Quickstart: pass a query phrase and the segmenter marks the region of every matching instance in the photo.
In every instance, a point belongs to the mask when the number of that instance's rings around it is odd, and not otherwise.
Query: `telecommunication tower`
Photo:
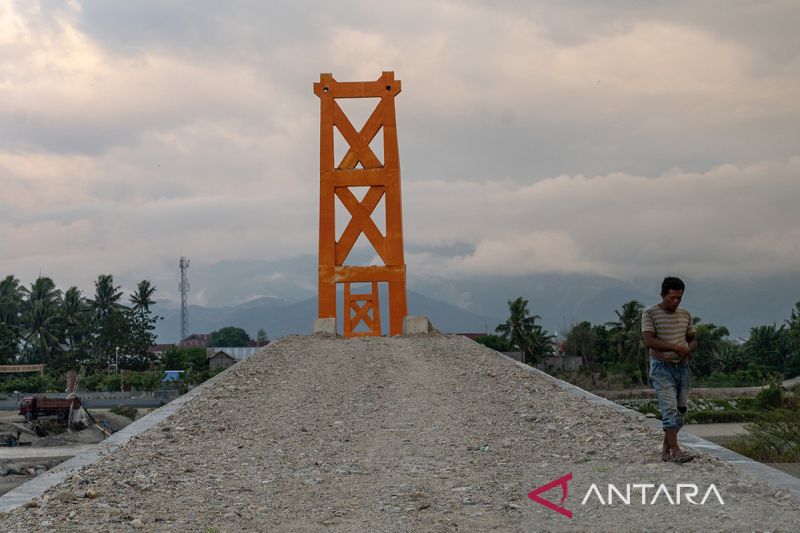
[[[179,263],[181,274],[181,280],[179,286],[181,294],[181,321],[180,340],[185,339],[188,335],[188,293],[190,289],[187,272],[189,267],[190,262],[188,258],[184,257],[181,257]]]

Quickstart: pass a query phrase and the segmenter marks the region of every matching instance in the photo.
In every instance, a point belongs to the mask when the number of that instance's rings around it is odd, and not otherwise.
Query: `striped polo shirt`
[[[645,309],[642,314],[641,327],[642,332],[653,332],[657,338],[673,344],[687,345],[686,337],[687,333],[694,333],[694,329],[690,313],[686,310],[682,308],[678,308],[675,312],[671,313],[663,310],[658,305],[654,305]],[[674,352],[662,352],[665,356],[677,358],[679,356]],[[652,357],[654,350],[650,349],[649,352]]]

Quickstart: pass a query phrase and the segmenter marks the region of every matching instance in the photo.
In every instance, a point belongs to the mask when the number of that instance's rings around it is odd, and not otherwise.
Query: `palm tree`
[[[81,292],[77,287],[73,286],[68,289],[64,294],[61,309],[66,341],[70,352],[74,358],[76,345],[81,341],[83,336],[88,332],[88,326],[89,310],[85,300],[82,296]]]
[[[105,322],[112,313],[122,307],[119,303],[122,293],[119,286],[114,286],[113,275],[107,274],[100,274],[95,284],[95,299],[90,301],[96,319],[101,323]]]
[[[566,352],[570,355],[581,356],[584,367],[589,368],[594,362],[596,355],[597,349],[596,345],[597,341],[597,335],[592,326],[588,321],[583,321],[578,324],[572,326],[566,336]]]
[[[641,385],[647,381],[649,357],[641,332],[641,316],[644,306],[635,299],[623,304],[621,310],[614,310],[618,321],[606,323],[610,328],[610,333],[613,343],[616,344],[619,360],[626,362],[638,369],[638,380]]]
[[[551,335],[535,322],[541,318],[539,315],[530,315],[527,307],[528,301],[519,296],[515,301],[508,301],[510,315],[506,322],[497,326],[495,331],[508,341],[512,346],[516,346],[523,354],[523,362],[527,364],[535,362],[539,357],[552,353]]]
[[[125,346],[129,341],[130,322],[125,315],[126,308],[119,301],[123,294],[118,286],[114,285],[113,275],[107,274],[100,274],[95,284],[95,292],[94,299],[89,301],[92,314],[92,333],[93,337],[92,348],[95,364],[101,365],[115,354],[116,350]]]
[[[755,363],[769,365],[771,369],[784,373],[791,355],[791,339],[788,331],[784,325],[778,327],[774,324],[751,328],[750,336],[742,348],[746,358]]]
[[[59,347],[60,342],[61,326],[57,309],[43,300],[29,302],[23,315],[23,319],[27,334],[24,339],[31,348],[40,355],[40,362],[46,364],[50,362],[50,354]]]
[[[18,353],[21,338],[20,325],[20,313],[23,307],[24,295],[20,281],[11,275],[9,275],[0,282],[0,362],[6,362],[14,359]]]
[[[151,345],[155,343],[156,337],[154,333],[156,321],[161,317],[151,315],[150,306],[155,303],[153,296],[157,289],[147,280],[142,280],[138,284],[134,293],[130,295],[130,300],[133,306],[130,311],[131,320],[130,325],[131,340],[130,347],[130,357],[127,361],[135,366],[143,366],[152,362],[152,357],[148,350]]]
[[[136,291],[130,295],[130,301],[133,305],[132,309],[141,319],[150,313],[150,306],[154,304],[153,294],[156,292],[156,288],[147,280],[143,280],[138,283]]]
[[[702,319],[696,316],[693,320],[695,328],[697,341],[697,348],[694,356],[690,363],[691,370],[699,376],[705,376],[709,375],[716,370],[721,370],[724,365],[722,358],[724,347],[726,342],[725,339],[729,334],[729,330],[723,326],[719,326],[712,323],[702,323]]]
[[[17,323],[19,313],[23,303],[25,292],[19,281],[13,275],[9,275],[0,282],[0,322],[11,325]]]
[[[21,321],[24,332],[24,341],[32,351],[38,354],[41,362],[45,364],[50,362],[50,357],[53,351],[59,349],[62,332],[59,314],[59,308],[61,300],[61,291],[57,289],[52,279],[45,276],[40,276],[32,283],[30,288],[22,287],[21,291],[27,297],[22,306]]]

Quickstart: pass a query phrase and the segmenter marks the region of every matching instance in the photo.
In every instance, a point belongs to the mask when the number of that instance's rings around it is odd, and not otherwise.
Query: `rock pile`
[[[226,375],[164,422],[132,439],[123,447],[50,490],[42,497],[0,519],[1,531],[343,531],[375,531],[692,530],[696,531],[793,530],[800,521],[800,502],[707,456],[685,465],[662,463],[659,457],[661,434],[633,418],[590,404],[468,339],[450,335],[407,338],[346,339],[325,337],[288,337],[270,345],[266,350],[229,370]],[[624,491],[625,484],[665,484],[673,494],[678,484],[696,484],[702,495],[711,483],[719,490],[725,505],[714,499],[704,505],[672,504],[665,498],[642,503],[638,495],[629,503],[602,504],[595,498],[581,504],[591,484],[599,485],[604,495],[610,482]],[[571,519],[527,498],[528,492],[568,473],[573,474],[563,506],[573,514]],[[559,506],[561,488],[541,495]]]

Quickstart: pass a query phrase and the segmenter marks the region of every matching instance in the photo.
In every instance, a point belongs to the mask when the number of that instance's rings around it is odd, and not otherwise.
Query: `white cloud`
[[[620,173],[597,177],[561,176],[526,185],[510,180],[495,182],[414,182],[406,185],[408,219],[406,237],[416,244],[429,245],[445,242],[475,243],[475,252],[446,260],[430,254],[411,254],[407,260],[414,273],[431,276],[504,275],[554,271],[601,273],[618,277],[647,275],[655,271],[674,271],[698,278],[738,278],[800,272],[800,213],[793,207],[800,195],[800,156],[783,162],[758,164],[746,167],[724,165],[702,173],[690,173],[675,169],[656,177],[634,176]]]
[[[372,79],[392,68],[404,84],[398,108],[407,243],[432,247],[456,243],[473,243],[475,252],[449,259],[422,253],[407,255],[415,273],[508,275],[532,271],[563,270],[629,276],[669,267],[698,276],[751,276],[798,271],[797,236],[797,124],[800,119],[798,49],[788,49],[769,69],[756,67],[764,58],[757,31],[738,41],[708,17],[701,19],[640,9],[624,13],[591,8],[415,1],[398,6],[358,2],[310,7],[286,17],[272,7],[231,4],[224,14],[177,6],[150,6],[171,11],[162,27],[132,16],[149,7],[126,6],[125,38],[117,42],[111,21],[90,17],[102,5],[0,0],[0,120],[11,127],[0,129],[0,251],[6,270],[26,279],[47,270],[61,283],[88,284],[99,272],[127,273],[133,278],[166,276],[181,253],[208,264],[227,258],[272,259],[315,252],[317,239],[318,101],[310,88],[320,72],[332,72],[339,80]],[[777,24],[784,37],[765,37],[770,51],[794,39],[793,26]],[[557,18],[573,37],[559,40]],[[745,10],[732,15],[746,23]],[[784,9],[771,16],[787,19]]]

